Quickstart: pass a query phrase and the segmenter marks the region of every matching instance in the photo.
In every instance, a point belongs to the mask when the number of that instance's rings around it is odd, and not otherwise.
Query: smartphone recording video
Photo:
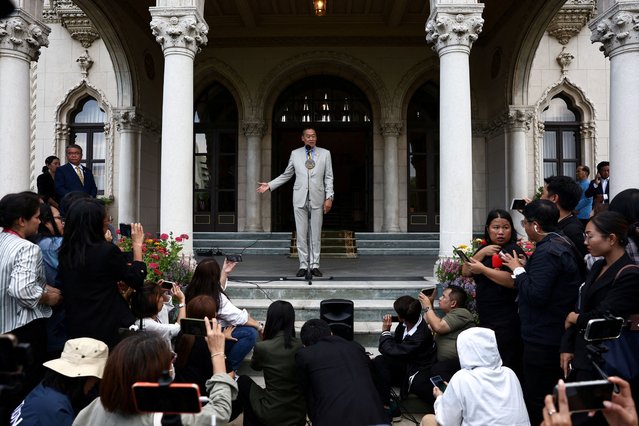
[[[191,383],[173,383],[169,385],[159,385],[158,383],[138,382],[132,385],[135,403],[139,411],[144,412],[181,413],[199,413],[202,408],[200,400],[200,394],[198,385]]]
[[[230,255],[226,255],[226,260],[230,262],[242,262],[242,255],[240,254],[228,254]]]
[[[610,318],[592,319],[588,321],[584,335],[584,339],[587,341],[595,341],[610,340],[618,338],[620,336],[624,323],[624,319],[620,317]]]
[[[614,384],[606,380],[595,380],[593,381],[573,382],[565,384],[569,410],[571,412],[583,412],[587,411],[600,410],[604,408],[603,401],[611,401]],[[558,387],[555,386],[553,396],[556,407],[558,404]]]
[[[421,293],[428,297],[432,295],[434,293],[435,289],[436,288],[425,288],[421,290]]]
[[[181,330],[183,334],[188,334],[198,336],[206,336],[207,334],[206,329],[205,320],[201,319],[189,318],[184,318],[180,320],[180,324]]]
[[[444,382],[441,376],[437,375],[430,378],[431,383],[436,387],[442,392],[444,392],[447,386]]]
[[[513,199],[511,203],[511,210],[522,210],[526,205],[526,201],[523,199]]]
[[[161,287],[166,290],[170,290],[174,287],[173,286],[175,283],[171,281],[166,281],[166,280],[162,282]]]
[[[462,250],[456,249],[455,248],[454,253],[465,263],[471,262],[470,261],[470,260],[466,254]]]
[[[120,236],[130,238],[131,236],[131,224],[121,223],[119,225],[120,232]]]

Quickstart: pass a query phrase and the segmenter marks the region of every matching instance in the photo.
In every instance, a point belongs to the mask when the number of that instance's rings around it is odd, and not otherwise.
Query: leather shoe
[[[311,271],[311,274],[314,276],[318,277],[322,277],[323,275],[321,271],[317,268],[313,268]]]
[[[306,274],[307,270],[302,268],[298,270],[296,274],[296,277],[304,277]]]

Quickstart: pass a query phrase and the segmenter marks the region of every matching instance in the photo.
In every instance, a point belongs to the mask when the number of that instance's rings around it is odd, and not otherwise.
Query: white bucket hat
[[[106,344],[101,341],[90,338],[78,338],[71,339],[66,342],[60,358],[45,362],[43,365],[63,375],[70,377],[80,377],[93,376],[101,379],[108,355],[108,348]]]

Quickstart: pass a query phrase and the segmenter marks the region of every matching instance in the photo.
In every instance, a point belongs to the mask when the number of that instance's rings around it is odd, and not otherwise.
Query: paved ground
[[[437,256],[361,256],[355,259],[322,259],[320,268],[325,277],[332,277],[336,281],[355,278],[364,279],[372,279],[384,277],[398,279],[414,277],[433,277],[433,269]],[[298,259],[285,256],[274,256],[244,255],[242,263],[238,265],[232,275],[236,279],[261,279],[265,280],[272,279],[276,280],[282,277],[293,277],[299,268]],[[223,257],[217,257],[218,261],[222,263]]]

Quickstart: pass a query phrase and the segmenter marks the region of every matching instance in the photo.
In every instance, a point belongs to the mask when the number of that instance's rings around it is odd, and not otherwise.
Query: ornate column
[[[527,184],[528,178],[528,159],[526,149],[526,132],[530,131],[533,117],[533,107],[510,106],[507,115],[506,129],[505,130],[507,143],[508,173],[508,195],[507,202],[514,198],[530,197]]]
[[[639,173],[637,173],[636,162],[639,157],[639,145],[636,140],[639,133],[639,99],[637,95],[639,91],[639,25],[639,1],[616,2],[607,11],[602,11],[589,25],[592,32],[591,41],[603,43],[601,49],[610,60],[609,145],[611,172],[611,182],[610,193],[611,197],[625,189],[639,187]]]
[[[398,137],[401,133],[402,125],[400,122],[387,122],[381,125],[380,131],[384,139],[384,217],[382,229],[383,232],[399,232],[399,175],[398,152]]]
[[[118,209],[118,221],[122,223],[131,223],[139,221],[139,212],[138,208],[139,192],[139,154],[141,142],[141,117],[136,113],[135,108],[125,108],[114,110],[114,116],[116,128],[120,135],[118,163],[118,197],[117,201]]]
[[[452,255],[452,246],[471,240],[472,233],[472,141],[469,58],[471,46],[482,30],[483,22],[481,15],[484,6],[471,0],[467,0],[468,4],[435,4],[431,0],[431,14],[426,26],[427,42],[432,43],[440,58],[440,253],[440,257],[448,257]]]
[[[17,9],[7,18],[0,20],[0,170],[2,170],[3,182],[0,186],[0,197],[8,193],[30,190],[30,143],[31,139],[30,122],[30,69],[31,61],[37,61],[42,46],[48,47],[48,36],[50,29],[38,20],[38,2],[25,2],[34,10]]]
[[[193,160],[193,64],[195,55],[207,41],[208,27],[202,18],[201,4],[198,0],[176,2],[161,1],[162,3],[193,4],[192,6],[166,7],[150,7],[152,19],[150,26],[157,42],[162,46],[165,60],[163,92],[161,170],[160,227],[161,232],[185,233],[192,237],[193,217]],[[192,238],[184,243],[184,249],[187,254],[192,252]]]
[[[263,120],[245,120],[242,124],[242,129],[247,139],[246,179],[246,221],[245,232],[263,232],[260,203],[261,198],[254,189],[257,187],[257,182],[261,181],[260,175],[261,167],[261,140],[266,130],[266,126]]]

